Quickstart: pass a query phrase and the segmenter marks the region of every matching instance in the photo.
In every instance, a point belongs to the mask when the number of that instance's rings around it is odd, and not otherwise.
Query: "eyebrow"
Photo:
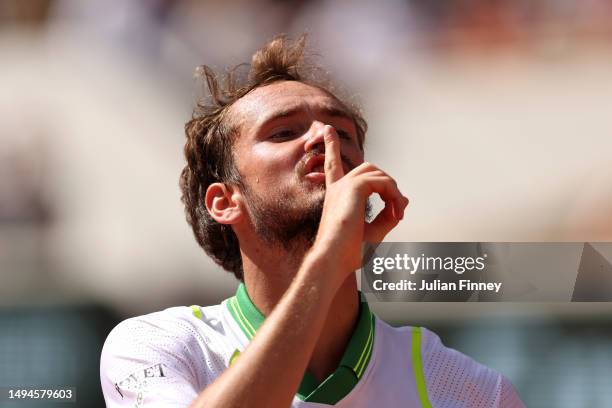
[[[290,107],[278,110],[267,116],[260,122],[261,126],[271,122],[277,120],[294,116],[307,110],[301,105],[296,106]],[[346,110],[333,106],[327,105],[315,108],[316,111],[330,117],[340,118],[348,120],[354,122],[353,118]]]
[[[355,128],[357,141],[362,152],[363,150],[363,141],[359,137],[359,129],[356,120],[348,110],[329,104],[326,104],[315,107],[316,111],[321,113],[330,117],[343,119],[351,122]],[[265,117],[255,125],[260,130],[271,122],[296,115],[307,110],[301,103],[297,105],[291,106],[285,108],[281,108]],[[352,162],[351,165],[355,166]]]

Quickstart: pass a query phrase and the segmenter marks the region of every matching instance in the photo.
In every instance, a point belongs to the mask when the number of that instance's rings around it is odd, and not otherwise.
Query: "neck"
[[[278,248],[273,249],[266,247],[255,250],[243,251],[242,255],[244,274],[244,282],[252,302],[265,316],[269,315],[290,285],[293,278],[297,273],[307,249],[301,250],[295,250],[290,254]],[[308,371],[319,381],[323,380],[337,368],[355,327],[359,312],[359,301],[357,293],[356,276],[352,275],[347,278],[334,297],[327,319],[315,348],[308,366]]]

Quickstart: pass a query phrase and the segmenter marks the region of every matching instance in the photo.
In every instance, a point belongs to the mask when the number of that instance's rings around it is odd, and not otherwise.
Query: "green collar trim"
[[[229,299],[227,303],[229,310],[241,329],[250,341],[252,340],[256,332],[263,323],[265,319],[265,317],[256,307],[252,302],[246,290],[245,284],[241,283],[238,288],[235,296]]]
[[[366,302],[361,302],[359,316],[352,336],[342,357],[337,369],[319,384],[310,373],[306,372],[299,387],[297,395],[300,399],[309,402],[315,402],[333,405],[346,396],[354,387],[362,376],[371,358],[374,340],[374,318]],[[250,341],[266,318],[255,306],[248,295],[245,285],[241,283],[235,295],[227,301],[227,306],[234,319]]]

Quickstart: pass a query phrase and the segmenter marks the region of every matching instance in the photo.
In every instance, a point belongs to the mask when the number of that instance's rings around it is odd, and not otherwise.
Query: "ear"
[[[242,219],[243,215],[242,196],[237,188],[221,183],[213,183],[208,188],[205,195],[205,204],[208,211],[212,218],[219,223],[229,225],[238,223]]]

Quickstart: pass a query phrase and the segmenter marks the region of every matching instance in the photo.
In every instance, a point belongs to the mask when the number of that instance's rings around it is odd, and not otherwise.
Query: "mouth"
[[[325,174],[324,170],[325,154],[317,154],[312,156],[307,159],[304,166],[304,170],[303,174],[305,178],[313,182],[321,183],[325,181]]]
[[[317,154],[308,158],[305,163],[304,170],[304,175],[315,173],[324,173],[325,154]]]

